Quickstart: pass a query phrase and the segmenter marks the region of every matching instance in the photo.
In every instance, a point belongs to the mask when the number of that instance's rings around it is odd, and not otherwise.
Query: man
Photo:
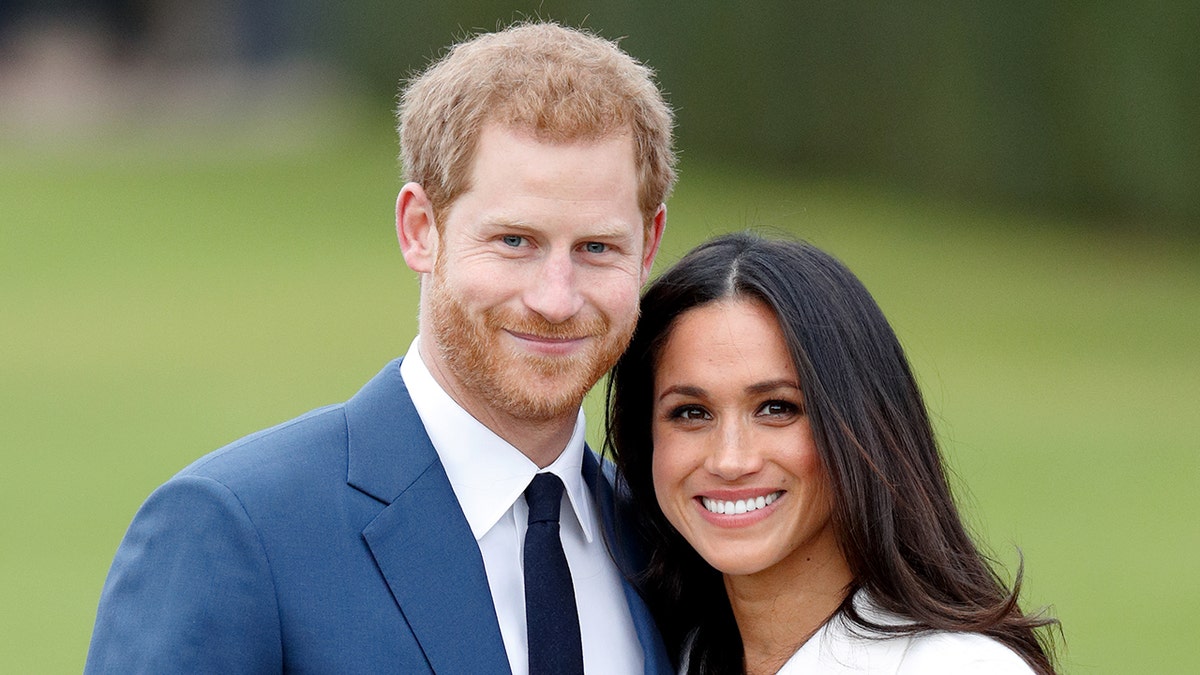
[[[351,399],[248,437],[197,461],[156,491],[138,512],[116,556],[102,594],[87,672],[325,672],[348,673],[668,672],[671,666],[645,606],[614,558],[629,548],[614,540],[614,498],[596,457],[583,445],[582,397],[625,348],[635,324],[639,290],[648,275],[665,225],[664,199],[674,180],[670,114],[647,70],[606,40],[551,24],[528,24],[463,42],[408,86],[401,99],[400,128],[405,180],[396,205],[397,233],[406,263],[421,277],[419,335],[404,358],[391,363]]]

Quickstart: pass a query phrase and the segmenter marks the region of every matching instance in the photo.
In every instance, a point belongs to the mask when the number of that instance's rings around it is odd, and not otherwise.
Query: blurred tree
[[[1200,42],[1200,4],[1192,0],[1094,0],[1084,3],[1049,3],[1036,0],[915,0],[907,3],[849,0],[839,3],[697,0],[687,3],[650,3],[631,0],[342,0],[295,0],[285,6],[265,0],[221,0],[198,4],[174,0],[46,0],[37,12],[90,11],[138,35],[148,24],[163,53],[261,62],[306,50],[331,61],[381,99],[394,99],[398,82],[430,61],[456,38],[532,16],[595,29],[655,68],[677,111],[680,142],[688,155],[787,168],[812,175],[867,178],[929,193],[1022,203],[1041,208],[1081,211],[1131,227],[1174,227],[1200,233]],[[0,0],[0,32],[34,7],[30,0]]]

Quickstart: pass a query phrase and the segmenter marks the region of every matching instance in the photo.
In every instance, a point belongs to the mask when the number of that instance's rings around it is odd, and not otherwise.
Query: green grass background
[[[394,244],[392,211],[398,180],[389,119],[343,112],[308,119],[184,129],[116,130],[57,142],[0,142],[0,541],[0,673],[70,673],[82,669],[98,597],[110,560],[132,515],[151,490],[196,457],[247,433],[350,395],[387,361],[405,350],[415,331],[416,284]],[[709,235],[747,227],[802,236],[836,253],[861,276],[892,320],[919,374],[972,527],[1011,572],[1020,546],[1025,562],[1027,606],[1052,605],[1066,632],[1065,673],[1196,673],[1194,640],[1200,593],[1200,423],[1200,245],[1076,219],[921,200],[882,188],[752,172],[689,159],[686,149],[658,270]],[[593,442],[598,440],[599,405],[589,398]]]

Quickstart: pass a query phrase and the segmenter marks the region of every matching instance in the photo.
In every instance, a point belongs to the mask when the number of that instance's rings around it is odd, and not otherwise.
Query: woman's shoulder
[[[938,631],[913,635],[896,675],[936,675],[968,672],[983,675],[1026,675],[1034,672],[1017,653],[995,639],[978,633]]]
[[[1032,675],[1033,671],[1017,653],[994,638],[978,633],[940,630],[917,632],[890,636],[861,630],[846,623],[846,632],[854,636],[851,640],[863,653],[874,653],[873,663],[881,667],[879,671],[872,669],[864,672],[886,672],[898,675],[958,675],[962,673],[977,675]],[[911,623],[906,619],[882,609],[865,591],[860,591],[854,599],[855,608],[870,622],[886,626],[903,627]]]

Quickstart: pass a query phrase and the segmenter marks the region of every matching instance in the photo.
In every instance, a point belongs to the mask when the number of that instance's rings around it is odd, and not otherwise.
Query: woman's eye
[[[603,253],[608,250],[608,246],[606,244],[599,242],[588,242],[583,247],[586,252],[592,254],[596,254]]]
[[[682,406],[674,411],[671,416],[675,418],[689,421],[709,419],[709,415],[703,408],[696,406]]]
[[[511,247],[520,247],[524,242],[524,238],[517,235],[506,235],[501,238],[504,244]]]
[[[760,414],[771,416],[782,416],[793,415],[799,411],[799,407],[791,402],[775,400],[764,403],[760,409]]]

